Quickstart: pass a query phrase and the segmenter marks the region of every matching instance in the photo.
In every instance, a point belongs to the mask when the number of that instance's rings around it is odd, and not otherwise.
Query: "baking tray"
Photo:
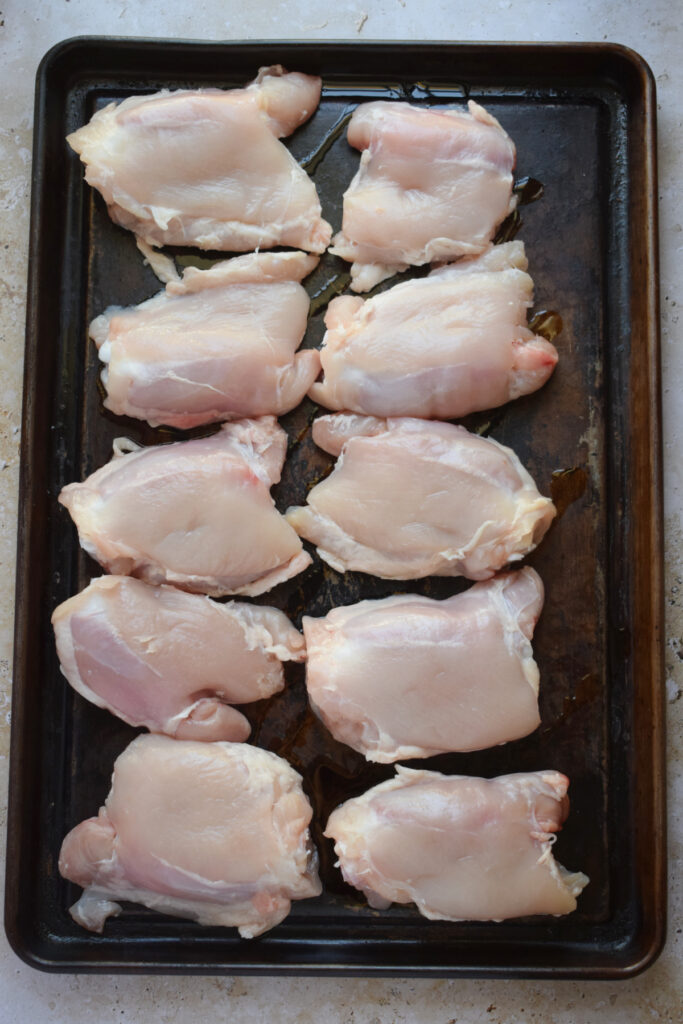
[[[16,952],[35,967],[61,971],[96,971],[618,978],[634,974],[652,962],[663,945],[666,903],[662,702],[662,559],[654,83],[647,65],[634,52],[608,44],[569,45],[304,42],[197,43],[85,37],[62,42],[43,59],[37,79],[19,532],[6,912],[7,934]],[[316,179],[326,217],[340,226],[341,195],[359,161],[344,139],[343,119],[358,101],[386,97],[424,104],[462,103],[470,95],[496,114],[518,145],[518,175],[542,182],[544,197],[521,208],[521,228],[536,285],[536,308],[557,311],[564,321],[557,372],[542,390],[497,411],[468,418],[468,425],[514,447],[545,493],[552,491],[561,515],[530,560],[546,582],[547,600],[534,643],[542,679],[542,727],[528,738],[479,753],[433,757],[424,767],[484,776],[554,767],[570,775],[572,812],[555,848],[559,861],[591,876],[574,915],[493,923],[428,922],[409,906],[374,912],[342,880],[321,829],[332,806],[393,773],[391,766],[367,766],[360,756],[332,740],[307,709],[302,668],[288,665],[285,693],[243,709],[253,723],[253,742],[286,756],[302,773],[315,809],[314,837],[320,849],[324,896],[295,904],[286,922],[256,941],[241,941],[234,930],[207,929],[130,905],[97,937],[74,925],[66,910],[80,891],[59,877],[56,861],[63,836],[77,821],[96,813],[108,790],[112,763],[135,731],[77,696],[60,675],[49,623],[51,610],[101,570],[81,552],[71,520],[55,499],[64,483],[82,478],[109,458],[112,438],[124,434],[149,444],[179,435],[104,414],[97,385],[98,365],[87,322],[108,305],[139,302],[162,287],[137,254],[132,235],[113,225],[63,138],[107,101],[164,87],[240,86],[271,62],[324,76],[321,109],[287,143]],[[319,616],[334,605],[405,590],[444,596],[464,588],[464,581],[433,580],[398,585],[357,574],[339,575],[317,559],[309,571],[259,599],[282,607],[298,623],[303,609]],[[274,492],[279,507],[302,503],[309,487],[331,464],[309,438],[315,406],[308,402],[283,419],[291,444],[283,479]],[[344,285],[345,264],[328,255],[307,285],[314,299],[307,346],[321,339],[324,300]]]

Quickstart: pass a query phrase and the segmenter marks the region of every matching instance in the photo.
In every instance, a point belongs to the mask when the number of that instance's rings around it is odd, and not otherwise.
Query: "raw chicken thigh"
[[[114,413],[148,420],[152,426],[165,424],[184,429],[211,422],[247,416],[282,415],[298,405],[319,372],[319,354],[315,349],[294,354],[306,331],[309,299],[299,281],[315,268],[318,258],[300,253],[251,254],[218,263],[208,270],[186,269],[181,281],[170,281],[162,293],[132,309],[111,308],[93,321],[89,329],[105,365],[101,377],[108,393],[104,405]]]
[[[362,292],[409,265],[418,265],[482,253],[491,242],[497,227],[517,203],[512,193],[515,146],[495,118],[471,100],[467,111],[418,107],[406,103],[378,101],[360,105],[352,116],[348,131],[349,144],[362,151],[359,169],[344,196],[342,231],[334,237],[331,252],[353,263],[351,270],[353,290]]]
[[[543,584],[531,567],[477,584],[466,592],[441,602],[417,595],[402,595],[335,608],[322,619],[303,617],[308,661],[306,683],[311,704],[335,738],[361,752],[368,760],[386,763],[407,758],[429,757],[445,752],[481,749],[529,735],[539,724],[538,699],[539,677],[530,642],[543,602]]]
[[[86,166],[85,180],[103,195],[112,219],[154,246],[177,245],[224,251],[242,251],[284,245],[321,253],[327,248],[332,229],[321,217],[320,203],[313,183],[278,138],[289,135],[312,115],[320,101],[321,78],[286,71],[280,65],[261,69],[255,81],[243,89],[161,92],[153,95],[133,96],[97,111],[88,124],[68,136],[67,140]]]
[[[127,440],[128,453],[123,455],[122,442],[114,442],[115,458],[82,482],[64,487],[58,500],[67,507],[77,527],[82,547],[111,573],[139,577],[152,584],[171,583],[183,589],[218,596],[229,594],[259,595],[304,570],[311,562],[294,530],[277,511],[268,489],[279,480],[286,449],[286,435],[272,416],[223,424],[218,432],[209,437],[141,449]]]
[[[93,580],[87,588],[58,607],[52,617],[61,669],[72,686],[86,699],[113,712],[129,724],[184,739],[244,741],[251,731],[247,719],[229,704],[242,704],[266,698],[284,688],[282,660],[302,661],[305,657],[304,639],[279,609],[234,602],[219,604],[204,596],[185,593],[169,586],[152,587],[128,576],[106,576]]]
[[[358,570],[388,579],[413,579],[433,575],[487,579],[509,562],[518,561],[538,545],[556,513],[552,501],[542,496],[514,452],[491,439],[481,437],[453,424],[406,418],[384,420],[347,414],[319,417],[313,425],[314,442],[331,454],[341,454],[333,473],[311,490],[305,507],[290,508],[285,517],[301,536],[317,545],[320,556],[338,571]]]
[[[345,880],[363,892],[372,907],[384,909],[392,902],[414,903],[425,917],[436,920],[499,920],[535,914],[563,915],[576,909],[576,899],[589,880],[583,873],[570,873],[553,859],[552,844],[568,813],[568,778],[556,771],[510,775],[490,780],[398,768],[394,778],[339,806],[329,818],[325,835],[335,840],[335,848]]]
[[[70,912],[75,921],[88,929],[101,932],[107,918],[122,911],[116,900],[126,900],[209,926],[237,926],[242,937],[251,938],[280,923],[289,913],[292,900],[316,896],[321,892],[315,853],[307,830],[313,811],[301,788],[301,778],[284,760],[269,752],[241,743],[199,743],[143,734],[132,742],[115,762],[111,790],[98,815],[77,825],[64,839],[59,860],[60,874],[86,890]]]
[[[331,301],[325,319],[327,330],[321,352],[324,380],[311,386],[309,397],[328,408],[382,416],[409,416],[443,419],[462,417],[474,411],[496,407],[542,386],[551,374],[559,357],[554,346],[527,328],[526,312],[533,302],[533,283],[528,274],[523,242],[516,241],[491,248],[485,254],[442,267],[426,277],[401,283],[370,300],[345,295]]]

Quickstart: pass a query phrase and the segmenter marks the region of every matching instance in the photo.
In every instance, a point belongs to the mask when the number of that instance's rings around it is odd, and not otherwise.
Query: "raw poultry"
[[[447,752],[481,749],[529,735],[540,723],[538,706],[539,672],[533,657],[531,638],[543,604],[543,585],[537,573],[529,567],[479,583],[461,594],[439,601],[418,595],[404,594],[332,609],[324,618],[302,618],[307,652],[306,683],[310,703],[335,738],[364,754],[368,760],[387,763],[401,759],[424,758]]]
[[[313,439],[324,451],[340,456],[332,473],[309,492],[306,506],[289,508],[286,519],[301,536],[317,545],[319,555],[337,571],[359,571],[390,579],[415,579],[430,575],[463,576],[476,580],[487,579],[509,562],[518,561],[538,545],[556,514],[552,501],[540,494],[534,482],[512,450],[453,424],[408,418],[382,419],[342,413],[320,417],[313,424]]]
[[[137,902],[163,913],[191,919],[208,926],[235,926],[244,938],[252,938],[281,922],[290,911],[291,901],[319,895],[321,887],[317,872],[317,858],[307,829],[313,811],[302,790],[300,777],[282,758],[244,743],[200,743],[144,734],[133,741],[115,761],[111,790],[98,815],[77,825],[64,839],[59,859],[59,873],[85,890],[71,910],[72,918],[87,929],[101,932],[108,917],[122,912],[118,900]]]
[[[351,262],[352,289],[362,293],[407,266],[446,261],[483,252],[493,240],[495,230],[517,203],[512,191],[516,154],[514,144],[495,118],[476,102],[468,102],[468,111],[438,107],[419,107],[399,102],[376,101],[356,107],[348,128],[348,144],[362,151],[359,169],[344,195],[342,230],[334,237],[331,252]]]
[[[136,95],[98,110],[89,122],[66,139],[86,166],[85,180],[102,194],[112,219],[153,246],[173,245],[237,252],[283,245],[320,253],[327,249],[332,229],[322,218],[320,204],[314,184],[279,139],[290,134],[316,111],[321,95],[321,78],[290,72],[277,65],[260,69],[257,78],[245,88],[165,91],[151,95]]]
[[[487,780],[398,767],[395,777],[342,804],[330,815],[324,835],[334,840],[338,861],[346,881],[363,892],[371,906],[382,910],[392,903],[415,903],[422,914],[433,920],[498,920],[537,914],[563,915],[575,910],[577,897],[589,881],[581,872],[570,872],[554,860],[551,847],[569,811],[567,777],[556,771],[515,774]]]
[[[403,282],[369,300],[343,295],[331,301],[325,319],[327,329],[320,354],[324,378],[310,387],[309,397],[327,408],[377,416],[409,416],[450,420],[480,410],[496,407],[540,388],[552,373],[559,357],[554,346],[527,327],[527,312],[533,301],[533,282],[528,273],[523,242],[517,241],[490,248],[485,254],[443,266],[427,276]]]
[[[255,253],[220,262],[206,271],[187,267],[181,279],[168,281],[165,291],[130,309],[111,307],[90,324],[90,334],[105,365],[101,376],[108,395],[103,404],[114,413],[147,420],[152,426],[165,424],[184,429],[217,421],[253,416],[282,415],[299,404],[319,371],[319,353],[315,350],[296,352],[306,330],[310,299],[299,282],[315,268],[318,258],[299,252],[291,253]]]
[[[231,705],[264,699],[284,688],[282,661],[305,660],[304,639],[279,609],[236,602],[221,603],[167,586],[153,587],[128,576],[103,576],[92,581],[82,592],[58,606],[52,617],[60,666],[71,685],[86,699],[113,712],[132,726],[141,726],[182,739],[244,741],[251,731],[247,719]]]
[[[304,570],[311,562],[294,530],[279,513],[270,495],[270,487],[279,480],[288,441],[273,416],[229,422],[209,437],[143,448],[126,441],[116,441],[114,458],[82,482],[64,486],[58,499],[73,516],[83,548],[111,573],[135,576],[153,584],[169,583],[187,590],[218,596],[229,594],[258,595]]]

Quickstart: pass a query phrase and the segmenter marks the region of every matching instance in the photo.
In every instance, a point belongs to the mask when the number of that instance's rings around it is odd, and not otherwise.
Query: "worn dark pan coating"
[[[649,70],[637,55],[612,45],[503,45],[296,43],[204,44],[80,38],[50,51],[38,72],[22,463],[6,915],[7,932],[16,951],[36,967],[64,970],[622,977],[638,972],[658,954],[664,935],[665,894],[661,631],[662,613],[661,485],[654,145],[654,88]],[[340,227],[341,195],[358,162],[338,124],[357,102],[379,96],[440,105],[475,97],[498,117],[518,145],[518,175],[542,182],[543,197],[521,208],[521,228],[536,285],[536,308],[557,311],[563,322],[558,369],[545,389],[493,413],[469,418],[468,425],[514,447],[545,493],[553,492],[561,515],[531,561],[547,584],[547,601],[534,644],[542,675],[542,727],[532,736],[490,751],[432,758],[426,768],[481,775],[556,767],[571,777],[572,812],[555,849],[560,862],[591,877],[573,916],[478,924],[429,923],[408,906],[373,912],[341,879],[321,826],[336,803],[393,774],[391,766],[367,766],[360,756],[335,742],[308,711],[301,667],[289,666],[285,693],[244,709],[253,724],[253,742],[284,755],[301,771],[316,811],[314,834],[320,849],[324,896],[294,905],[288,920],[258,941],[241,941],[234,930],[208,929],[130,906],[97,937],[75,925],[66,912],[79,890],[58,877],[57,858],[63,834],[78,821],[95,813],[106,795],[113,761],[135,731],[77,696],[60,676],[49,623],[51,610],[100,571],[79,549],[75,531],[56,499],[63,484],[83,477],[109,459],[112,438],[123,433],[149,444],[180,435],[102,412],[95,347],[87,341],[87,323],[108,305],[138,302],[161,288],[139,257],[132,235],[114,226],[63,139],[106,101],[165,87],[237,86],[252,78],[258,66],[277,62],[325,77],[320,111],[288,143],[314,176],[327,218]],[[303,610],[320,616],[334,605],[405,590],[445,597],[463,588],[462,581],[432,580],[398,585],[357,574],[339,575],[317,559],[308,572],[260,599],[283,608],[298,624]],[[283,420],[292,441],[283,479],[275,492],[279,508],[303,502],[309,487],[331,464],[309,437],[315,406],[307,402]],[[343,262],[327,255],[308,285],[315,298],[307,345],[320,343],[324,302],[345,283]]]

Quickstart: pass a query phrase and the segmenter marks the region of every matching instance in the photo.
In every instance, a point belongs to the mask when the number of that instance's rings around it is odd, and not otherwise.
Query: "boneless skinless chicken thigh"
[[[407,418],[386,420],[347,414],[318,417],[313,426],[314,441],[327,452],[340,456],[332,473],[309,492],[306,506],[288,509],[286,518],[301,536],[316,544],[321,557],[338,571],[359,571],[390,579],[414,579],[430,575],[463,576],[477,580],[487,579],[509,562],[520,560],[540,542],[556,512],[551,500],[542,496],[514,452],[489,438],[479,437],[454,424]]]
[[[58,500],[67,507],[77,527],[82,547],[111,573],[135,576],[153,584],[170,583],[183,589],[218,596],[229,594],[259,595],[304,570],[311,562],[294,530],[276,509],[268,489],[279,480],[286,450],[286,435],[272,416],[223,424],[218,432],[208,437],[144,448],[125,442],[131,450],[123,455],[120,441],[116,443],[114,458],[82,482],[64,487]]]
[[[300,777],[285,761],[274,754],[243,743],[200,743],[144,734],[133,741],[115,761],[111,790],[98,816],[78,824],[64,839],[59,860],[60,874],[86,890],[70,911],[76,922],[93,931],[102,931],[106,919],[121,912],[117,900],[129,900],[168,914],[192,919],[203,925],[237,926],[243,938],[252,938],[279,923],[289,913],[291,901],[319,895],[321,887],[317,872],[317,858],[307,829],[313,812],[302,790]]]
[[[576,899],[589,880],[582,872],[571,873],[553,859],[552,844],[568,813],[568,778],[556,771],[515,774],[487,780],[398,767],[396,777],[339,806],[328,819],[325,835],[334,840],[339,865],[346,881],[363,892],[371,906],[382,909],[393,903],[414,903],[425,917],[440,920],[499,920],[535,914],[563,915],[576,909]]]
[[[537,574],[530,567],[477,584],[464,593],[439,601],[417,595],[400,595],[334,608],[322,619],[303,617],[307,654],[306,684],[311,704],[335,738],[364,754],[368,760],[382,762],[433,756],[442,752],[479,750],[527,735],[539,725],[538,697],[539,677],[530,642],[543,602],[543,586]]]
[[[483,253],[492,240],[497,227],[517,203],[512,193],[515,146],[497,121],[479,105],[470,100],[467,111],[418,107],[399,102],[376,101],[356,107],[348,128],[348,143],[362,152],[359,170],[344,195],[342,231],[334,237],[331,252],[351,262],[352,288],[361,293],[405,267]]]
[[[319,371],[319,354],[315,349],[294,354],[305,334],[310,299],[299,282],[317,266],[318,258],[300,252],[251,254],[215,264],[210,270],[186,269],[181,280],[170,281],[163,292],[132,309],[111,308],[93,321],[89,328],[105,367],[101,375],[108,394],[104,406],[115,413],[147,420],[153,426],[165,424],[184,429],[211,422],[248,416],[281,415],[298,405]]]
[[[410,416],[441,419],[459,418],[475,411],[496,407],[542,386],[551,374],[559,357],[553,345],[527,328],[526,312],[533,302],[533,283],[528,274],[523,242],[517,241],[490,248],[485,254],[439,268],[426,277],[402,283],[369,300],[344,295],[331,301],[325,319],[327,330],[320,355],[325,379],[311,386],[310,398],[328,408],[379,416]]]
[[[284,245],[320,253],[327,247],[332,229],[323,219],[315,185],[278,138],[289,135],[312,115],[320,101],[321,78],[285,71],[280,65],[261,69],[255,81],[243,89],[161,92],[153,95],[133,96],[97,111],[88,124],[68,136],[68,141],[86,166],[85,179],[104,196],[111,218],[153,246],[175,245],[234,252]]]
[[[244,741],[251,731],[246,717],[228,705],[248,703],[268,697],[284,688],[282,661],[305,659],[304,639],[280,610],[238,602],[218,603],[205,596],[186,593],[169,586],[152,587],[131,577],[106,576],[93,580],[87,588],[58,607],[52,617],[61,670],[71,684],[86,699],[109,710],[133,726],[146,726],[151,732],[163,732],[180,739]]]

